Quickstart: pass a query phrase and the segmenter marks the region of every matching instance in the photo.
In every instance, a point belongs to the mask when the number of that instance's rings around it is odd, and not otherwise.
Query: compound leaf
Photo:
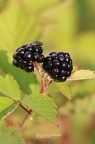
[[[46,96],[48,95],[42,94],[33,94],[35,95],[30,95],[26,96],[22,99],[22,103],[29,107],[31,109],[35,112],[39,114],[41,116],[45,118],[51,122],[55,123],[56,124],[57,124],[55,116],[56,112],[56,108],[55,110],[56,106],[54,102],[54,99],[49,97]]]
[[[14,100],[20,100],[21,99],[21,95],[18,84],[17,83],[13,78],[14,77],[12,77],[8,75],[5,76],[7,77],[0,76],[0,91],[7,96]]]
[[[19,101],[15,102],[9,98],[2,96],[0,96],[0,120],[4,119],[4,118],[15,110],[19,104],[19,102],[17,102]]]
[[[80,80],[93,79],[95,79],[95,72],[94,71],[86,70],[82,70],[84,69],[80,70],[79,70],[73,73],[71,77],[68,79],[69,81]]]
[[[72,100],[71,91],[70,87],[65,83],[64,82],[62,83],[54,82],[54,83],[62,94],[69,99]]]

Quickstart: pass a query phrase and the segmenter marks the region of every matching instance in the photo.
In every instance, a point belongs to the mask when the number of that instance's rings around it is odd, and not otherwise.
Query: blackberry
[[[17,60],[17,61],[20,60],[21,57],[19,56],[17,52],[15,52],[13,56],[13,58]]]
[[[45,62],[50,61],[52,60],[51,56],[47,56],[44,60]]]
[[[40,54],[44,53],[43,52],[42,48],[40,47],[36,47],[35,49],[35,53],[36,52]]]
[[[52,61],[48,61],[46,66],[47,70],[50,69],[52,69],[53,64]]]
[[[25,51],[24,58],[26,61],[31,61],[33,56],[32,55],[31,51],[27,51],[26,53]]]
[[[62,82],[66,81],[67,77],[65,76],[61,76],[63,77],[59,77],[58,80]]]
[[[22,59],[20,59],[19,62],[19,66],[22,67],[27,66],[27,61]]]
[[[57,55],[58,57],[62,57],[60,56],[64,57],[64,55],[65,57],[64,52],[59,52]]]
[[[60,61],[57,60],[53,60],[53,66],[54,68],[58,68],[60,65]]]
[[[66,57],[70,57],[69,53],[64,53],[65,58]]]
[[[32,42],[33,43],[23,45],[17,49],[13,55],[13,65],[22,69],[26,71],[26,72],[30,72],[34,71],[34,67],[33,62],[42,63],[44,60],[44,54],[43,56],[42,52],[43,54],[42,43],[38,41],[36,41]]]
[[[67,73],[66,70],[60,70],[59,74],[60,78],[62,76],[66,76]]]
[[[13,60],[13,65],[17,67],[19,67],[19,60],[18,62],[15,58],[15,60]]]
[[[33,60],[34,62],[38,60],[39,62],[39,55],[36,51],[34,54],[33,52]]]
[[[43,66],[42,64],[44,70],[51,76],[51,78],[57,81],[63,82],[67,80],[67,78],[71,75],[73,68],[72,59],[70,57],[69,53],[62,52],[56,53],[57,52],[52,52],[46,57],[45,58],[43,64]]]
[[[34,71],[34,66],[33,65],[31,66],[27,66],[23,69],[27,72],[30,72]]]
[[[66,74],[67,78],[68,77],[71,75],[71,71],[67,71]]]
[[[52,56],[58,54],[55,52],[50,52],[52,53],[48,54]]]
[[[29,51],[34,52],[34,47],[30,46],[32,45],[27,45],[25,49],[27,50],[25,51]]]
[[[57,56],[55,55],[53,55],[52,58],[52,60],[57,60]]]
[[[37,61],[38,63],[42,63],[44,60],[44,55],[40,55]]]
[[[23,57],[23,56],[25,52],[25,48],[21,48],[17,51],[17,55],[21,57]]]
[[[58,56],[58,60],[63,62],[65,60],[64,56]]]
[[[62,62],[60,65],[60,68],[64,70],[66,70],[68,68],[68,64],[66,62]]]
[[[54,75],[58,75],[59,73],[59,69],[57,68],[53,68],[52,71],[53,76]]]

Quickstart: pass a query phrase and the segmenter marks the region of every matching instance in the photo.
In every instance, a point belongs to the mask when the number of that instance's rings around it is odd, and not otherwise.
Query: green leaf
[[[13,59],[12,56],[13,58],[13,53],[11,54],[12,53],[7,53],[7,51],[2,51],[4,50],[0,51],[0,67],[2,71],[0,71],[1,76],[2,75],[6,75],[7,74],[12,75],[17,82],[19,86],[19,87],[21,90],[22,91],[28,94],[30,94],[34,91],[36,90],[34,89],[39,90],[39,86],[37,78],[35,74],[33,73],[27,73],[21,69],[16,67],[12,64]]]
[[[4,119],[4,118],[15,110],[19,104],[19,101],[15,102],[12,100],[6,97],[2,96],[0,96],[0,120]]]
[[[94,71],[86,70],[79,70],[75,72],[74,72],[70,78],[69,77],[68,81],[81,80],[94,79],[95,79],[95,72]]]
[[[72,100],[71,91],[70,87],[65,83],[64,82],[62,83],[63,82],[57,83],[59,82],[54,82],[54,83],[62,94],[69,99]]]
[[[25,144],[24,141],[19,133],[17,133],[15,128],[11,127],[6,128],[5,122],[3,121],[1,121],[0,124],[0,143],[3,144],[14,144],[12,143],[17,144]]]
[[[14,103],[13,100],[10,99],[6,97],[2,96],[0,96],[0,112],[4,110],[4,109],[8,107],[12,104]]]
[[[20,100],[21,99],[21,95],[17,82],[13,79],[14,78],[8,75],[5,76],[7,77],[0,76],[0,91],[7,96],[14,100]]]
[[[41,116],[45,118],[51,122],[55,123],[56,124],[57,124],[55,116],[56,112],[57,114],[55,107],[56,109],[56,106],[54,102],[54,99],[49,97],[46,96],[48,95],[42,94],[33,94],[35,95],[30,95],[26,96],[22,99],[22,103],[29,107],[31,109],[35,112],[39,114]]]

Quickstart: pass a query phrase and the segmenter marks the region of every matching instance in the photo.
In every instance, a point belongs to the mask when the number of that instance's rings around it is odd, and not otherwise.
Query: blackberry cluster
[[[70,57],[69,53],[59,52],[60,53],[53,52],[51,53],[46,57],[45,58],[43,64],[43,68],[51,77],[53,79],[57,81],[62,81],[62,82],[66,81],[67,77],[68,77],[70,76],[73,69],[73,66],[72,61]]]
[[[26,71],[26,72],[30,72],[34,71],[34,67],[33,62],[42,63],[44,60],[44,55],[42,55],[43,51],[42,47],[42,43],[41,42],[36,41],[34,42],[30,43],[32,44],[26,44],[17,49],[13,56],[14,60],[13,61],[13,65],[22,69]]]

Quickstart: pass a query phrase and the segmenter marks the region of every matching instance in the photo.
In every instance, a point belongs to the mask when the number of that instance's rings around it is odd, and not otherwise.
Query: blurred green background
[[[27,74],[12,66],[12,56],[15,50],[20,46],[26,43],[30,43],[32,41],[38,40],[44,43],[43,47],[45,56],[52,51],[62,51],[69,52],[73,60],[74,66],[76,70],[80,68],[85,69],[95,70],[95,0],[52,0],[48,1],[44,0],[0,0],[0,74],[4,75],[7,74],[13,75],[19,84],[23,83],[23,92],[26,84],[25,79],[21,83],[20,78],[24,78],[22,73]],[[47,91],[48,94],[53,96],[58,107],[58,113],[57,118],[59,125],[59,127],[49,122],[33,113],[29,120],[25,124],[21,132],[27,144],[95,144],[95,80],[88,80],[90,81],[69,82],[72,92],[73,101],[72,102],[65,98],[58,91],[54,89],[54,85],[52,83]],[[13,125],[18,126],[19,121],[20,121],[24,118],[25,114],[19,107],[16,111],[7,118],[9,125]],[[36,134],[61,134],[61,136],[53,136],[50,138],[36,138]],[[32,85],[32,92],[34,90],[40,86],[37,86]],[[27,86],[27,92],[28,94],[30,89]],[[28,85],[33,82],[28,81]]]

